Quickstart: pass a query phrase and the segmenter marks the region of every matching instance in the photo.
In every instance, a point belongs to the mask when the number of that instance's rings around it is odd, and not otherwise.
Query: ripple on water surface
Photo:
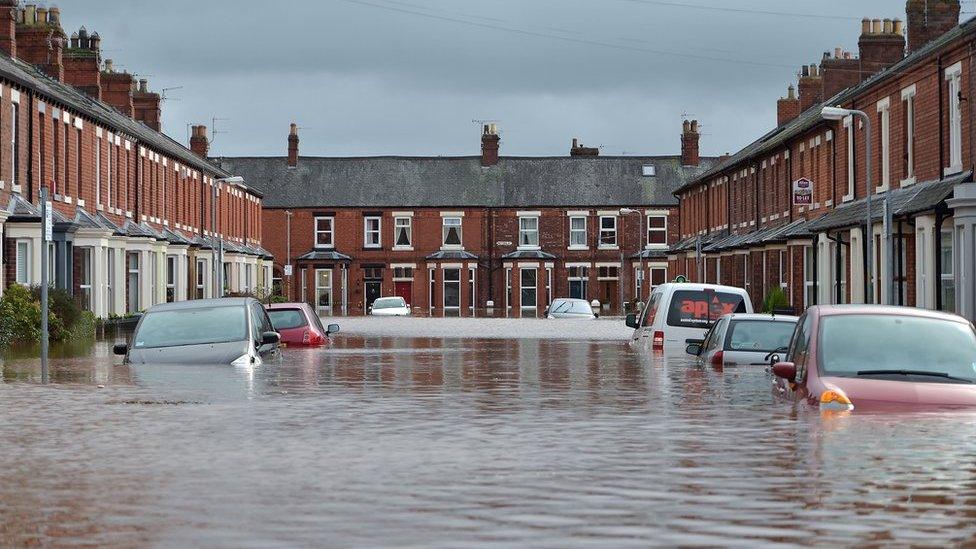
[[[772,401],[769,374],[762,368],[716,371],[686,361],[636,355],[623,340],[499,339],[404,337],[371,334],[367,328],[338,338],[334,350],[288,349],[280,362],[249,369],[226,367],[125,367],[110,355],[109,343],[98,344],[81,358],[58,358],[52,368],[53,386],[37,385],[37,360],[16,357],[3,364],[0,392],[0,544],[186,545],[283,545],[436,546],[718,544],[962,543],[976,541],[976,414],[855,415],[828,419]]]

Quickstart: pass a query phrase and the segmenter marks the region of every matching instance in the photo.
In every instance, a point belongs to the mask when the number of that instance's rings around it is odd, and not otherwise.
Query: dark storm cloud
[[[817,62],[823,52],[839,45],[856,52],[860,16],[905,17],[903,0],[860,0],[854,8],[848,1],[786,2],[779,0],[294,0],[166,0],[61,0],[62,16],[68,32],[82,25],[101,33],[106,56],[133,73],[147,75],[153,88],[181,86],[164,105],[164,130],[185,143],[187,125],[222,117],[212,153],[230,155],[284,155],[288,122],[302,125],[302,153],[338,155],[403,154],[474,154],[478,149],[477,119],[500,119],[504,155],[566,154],[572,136],[603,147],[605,153],[675,154],[682,113],[691,113],[704,124],[703,153],[714,154],[735,150],[773,126],[776,101],[801,64]]]

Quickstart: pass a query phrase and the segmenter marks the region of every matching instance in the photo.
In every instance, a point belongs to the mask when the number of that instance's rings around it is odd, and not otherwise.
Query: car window
[[[805,380],[807,366],[806,361],[809,344],[810,333],[812,328],[812,317],[805,314],[799,320],[791,342],[787,360],[794,363],[796,367],[796,382],[801,382]]]
[[[567,312],[566,310],[569,306],[569,302],[561,300],[558,300],[553,304],[551,312],[554,313],[560,313]]]
[[[728,321],[726,319],[722,319],[714,325],[708,333],[705,343],[703,345],[703,349],[706,351],[712,351],[719,348],[721,343],[724,339],[724,335],[725,327]]]
[[[677,327],[706,328],[712,325],[716,319],[728,314],[746,312],[743,296],[739,294],[703,289],[705,290],[684,290],[674,291],[668,312],[668,325]]]
[[[263,321],[264,311],[263,307],[256,303],[251,303],[249,306],[251,313],[251,325],[252,337],[254,341],[260,344],[263,338],[262,335],[263,331]]]
[[[397,297],[393,298],[382,298],[375,300],[372,306],[373,309],[379,309],[400,308],[406,306],[405,300],[401,297]]]
[[[571,313],[576,314],[593,315],[592,310],[589,304],[584,301],[573,301],[569,303],[570,307],[568,312]]]
[[[730,333],[727,339],[727,349],[734,351],[770,352],[788,345],[795,328],[793,323],[785,321],[761,320],[741,320],[733,323],[730,327]]]
[[[321,321],[318,315],[313,311],[309,311],[308,315],[311,319],[311,320],[314,325],[322,334],[326,334],[326,330]]]
[[[650,301],[646,307],[645,306],[644,320],[641,326],[646,327],[652,326],[654,324],[655,318],[663,296],[663,292],[656,292],[651,297]]]
[[[306,326],[307,322],[304,311],[300,309],[273,309],[268,311],[269,316],[272,324],[276,330],[292,329]]]
[[[150,348],[245,341],[248,337],[246,309],[238,305],[234,306],[206,307],[166,310],[147,313],[142,320],[134,339],[134,348]]]

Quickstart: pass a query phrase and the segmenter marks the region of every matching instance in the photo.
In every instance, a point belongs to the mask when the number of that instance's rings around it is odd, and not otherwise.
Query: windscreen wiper
[[[936,377],[973,384],[976,380],[953,376],[943,372],[936,372],[916,370],[897,370],[891,369],[889,370],[865,370],[856,372],[858,376],[885,375],[919,376]]]

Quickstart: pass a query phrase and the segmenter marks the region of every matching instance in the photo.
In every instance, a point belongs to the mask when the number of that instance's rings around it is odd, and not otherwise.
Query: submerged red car
[[[281,343],[290,346],[320,346],[330,344],[330,334],[338,333],[340,329],[337,324],[330,324],[327,329],[323,327],[319,317],[308,303],[282,303],[267,305],[267,312],[274,327],[279,333],[281,337]]]
[[[915,308],[860,305],[812,306],[799,320],[784,361],[774,364],[774,392],[783,398],[804,401],[823,410],[869,410],[976,407],[976,332],[972,323],[959,316]]]

